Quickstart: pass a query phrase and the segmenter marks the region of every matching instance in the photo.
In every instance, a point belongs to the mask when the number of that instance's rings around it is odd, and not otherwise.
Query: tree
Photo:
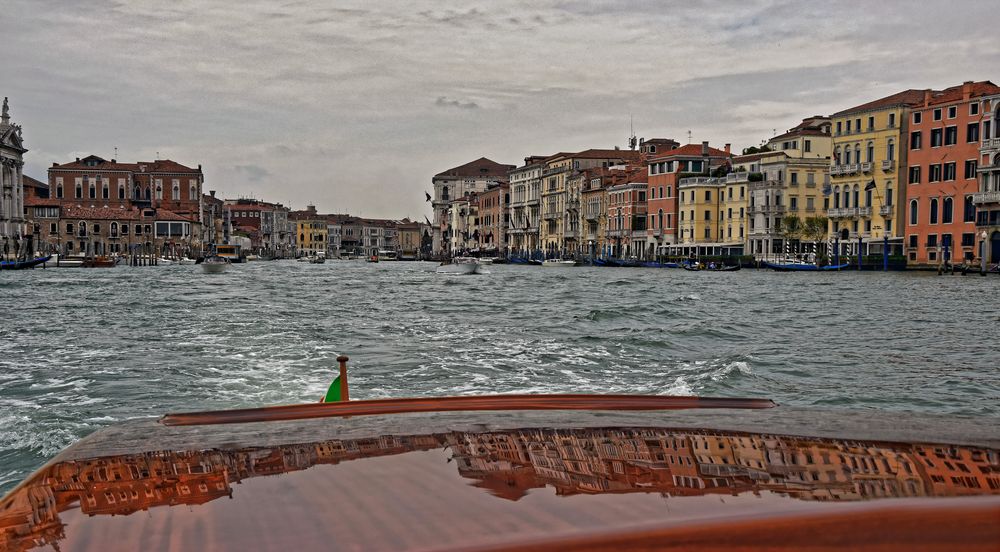
[[[786,242],[797,238],[802,234],[803,226],[801,219],[795,215],[787,215],[781,218],[781,233]]]
[[[760,153],[770,152],[771,150],[765,144],[760,146],[753,146],[746,148],[742,149],[742,154],[745,155]]]
[[[821,241],[826,234],[828,223],[827,217],[821,216],[812,216],[806,218],[803,226],[802,233],[803,237],[808,240],[814,242]]]

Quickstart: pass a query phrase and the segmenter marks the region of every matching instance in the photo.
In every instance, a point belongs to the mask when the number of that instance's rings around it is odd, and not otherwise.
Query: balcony
[[[831,165],[830,170],[830,175],[833,176],[838,176],[842,174],[842,166],[840,165]]]
[[[862,173],[871,173],[873,168],[873,163],[869,162],[865,162],[860,164],[860,169]]]
[[[550,168],[542,170],[542,175],[543,177],[552,175],[564,172],[570,167],[566,166],[562,166],[560,167]]]
[[[726,178],[726,183],[747,182],[749,177],[749,172],[735,172],[727,175]]]
[[[885,218],[890,218],[894,215],[895,207],[892,205],[882,205],[879,210],[879,214]]]
[[[1000,203],[1000,191],[991,191],[987,192],[981,192],[973,194],[973,203],[977,205],[987,204]]]
[[[622,237],[629,234],[631,232],[628,230],[607,230],[607,237],[615,238]]]
[[[983,139],[981,149],[996,149],[1000,148],[1000,137],[997,138]]]
[[[579,232],[576,230],[569,230],[564,232],[564,236],[563,237],[567,239],[575,239],[579,236]]]
[[[543,213],[543,219],[548,220],[555,220],[561,217],[562,213],[558,211],[547,211]]]
[[[855,207],[856,208],[836,208],[828,209],[827,216],[831,218],[843,218],[847,217],[870,216],[871,212],[871,207],[863,207],[859,208]]]
[[[894,160],[883,160],[881,163],[881,169],[884,171],[888,172],[893,170]]]
[[[652,229],[647,229],[647,235],[650,236],[659,237],[663,235],[663,229],[661,228],[654,228],[656,229],[650,228]]]
[[[591,221],[598,221],[603,218],[601,213],[597,212],[592,212],[588,211],[585,215],[586,220]]]

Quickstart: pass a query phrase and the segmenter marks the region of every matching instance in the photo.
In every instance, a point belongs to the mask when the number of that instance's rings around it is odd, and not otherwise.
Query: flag
[[[430,226],[432,225],[431,222],[427,216],[425,214],[425,220],[428,226]]]
[[[425,191],[426,201],[429,202],[433,199],[429,193]]]
[[[338,375],[331,384],[322,402],[326,403],[342,401],[341,392],[341,377]]]
[[[876,184],[873,178],[865,187],[865,191],[869,191],[874,189],[876,188]]]

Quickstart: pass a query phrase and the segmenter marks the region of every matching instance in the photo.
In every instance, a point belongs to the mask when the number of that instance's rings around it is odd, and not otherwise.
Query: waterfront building
[[[639,161],[639,152],[629,150],[609,149],[590,149],[575,153],[559,153],[546,159],[542,171],[542,185],[541,196],[542,218],[539,233],[540,246],[548,256],[555,256],[581,252],[578,223],[579,217],[579,195],[574,196],[572,205],[568,194],[567,179],[578,171],[589,168],[614,166]]]
[[[731,156],[729,143],[723,150],[710,147],[707,141],[700,144],[689,144],[664,150],[659,148],[655,154],[651,153],[646,162],[648,178],[651,182],[648,187],[650,196],[655,193],[656,197],[648,208],[654,209],[650,223],[654,225],[647,233],[646,242],[651,254],[663,254],[678,255],[683,250],[677,246],[683,243],[693,243],[704,240],[694,235],[696,229],[689,214],[683,217],[679,213],[680,206],[678,202],[680,182],[684,178],[696,175],[703,175],[707,178],[713,172],[729,165]],[[702,236],[700,225],[698,236]],[[682,228],[682,222],[687,222]]]
[[[645,165],[648,174],[647,211],[649,215],[649,220],[647,224],[647,244],[656,252],[660,251],[662,246],[675,243],[676,236],[675,232],[676,202],[675,197],[676,177],[677,173],[673,172],[659,171],[660,158],[681,146],[673,139],[652,139],[641,141],[639,145],[640,151],[646,158]],[[655,162],[657,166],[651,166]]]
[[[981,108],[984,114],[980,132],[982,139],[978,158],[979,190],[972,198],[977,210],[976,227],[978,234],[978,255],[985,269],[987,264],[1000,265],[1000,94],[995,94],[982,99]]]
[[[647,174],[645,170],[639,169],[630,172],[622,183],[610,186],[607,190],[607,220],[603,256],[623,258],[644,258],[646,250],[647,195]]]
[[[424,242],[430,239],[430,225],[404,219],[397,224],[399,251],[399,258],[403,260],[421,260],[428,251],[424,251]]]
[[[833,135],[833,148],[830,172],[829,204],[827,210],[830,232],[837,238],[846,229],[849,242],[839,244],[842,253],[857,253],[860,244],[862,254],[881,254],[884,242],[888,242],[891,252],[901,252],[903,246],[902,215],[902,203],[906,190],[900,183],[907,164],[907,151],[908,125],[911,109],[923,102],[924,91],[911,89],[837,112],[831,116]]]
[[[23,146],[22,126],[11,123],[7,98],[5,96],[0,114],[0,240],[7,242],[27,234],[24,216],[23,166],[23,156],[28,150]]]
[[[446,212],[447,219],[446,230],[448,253],[467,253],[478,249],[480,233],[479,224],[479,199],[477,194],[471,193],[451,201],[450,207]]]
[[[341,231],[340,240],[340,245],[338,249],[340,256],[356,257],[364,255],[363,234],[362,223],[360,219],[346,215],[342,217],[338,216],[339,223]]]
[[[987,110],[983,109],[983,98],[1000,93],[1000,87],[990,82],[969,82],[940,91],[925,91],[922,103],[912,109],[909,122],[908,156],[905,172],[906,205],[905,226],[907,260],[910,266],[936,266],[947,261],[970,262],[979,255],[976,245],[976,207],[973,196],[979,191],[978,171],[982,130]]]
[[[230,217],[233,224],[246,230],[247,235],[251,238],[251,248],[254,253],[265,255],[282,257],[291,255],[293,251],[288,247],[287,224],[289,209],[280,204],[271,203],[255,199],[241,198],[236,200],[226,200],[226,207],[231,213]]]
[[[545,159],[549,156],[530,156],[525,158],[525,164],[521,167],[513,169],[509,172],[510,190],[511,198],[509,220],[509,252],[520,255],[528,255],[532,252],[539,250],[539,233],[541,185],[541,174]]]
[[[736,157],[732,160],[736,177],[749,192],[747,252],[760,259],[779,258],[789,255],[819,252],[826,239],[827,223],[823,201],[823,186],[827,185],[832,143],[829,117],[815,116],[806,119],[787,132],[770,139],[764,146],[765,151]]]
[[[225,202],[221,198],[217,198],[214,190],[210,190],[208,195],[202,194],[202,212],[201,241],[206,246],[225,243],[232,231],[228,212],[225,208]]]
[[[581,184],[580,215],[581,243],[584,255],[590,259],[607,254],[608,249],[607,245],[608,203],[608,188],[625,181],[629,174],[628,170],[617,168],[605,168],[600,167],[582,170],[580,175],[583,180]]]
[[[449,211],[453,200],[470,194],[486,191],[488,185],[507,182],[509,172],[516,166],[501,164],[483,157],[474,161],[447,170],[435,175],[432,180],[434,191],[432,199],[434,233],[433,238],[433,251],[435,255],[450,254],[451,241],[444,237],[450,235],[454,236],[454,229],[449,230],[448,225],[450,221]]]
[[[396,221],[381,219],[360,219],[361,233],[362,233],[361,244],[365,255],[370,256],[377,256],[380,251],[389,251],[398,253],[398,246],[396,225]]]
[[[485,254],[495,256],[507,251],[507,240],[510,196],[509,185],[505,183],[489,185],[486,191],[479,195],[480,211],[480,223],[481,231],[479,235],[478,246],[481,252]]]
[[[321,252],[325,254],[327,250],[328,232],[325,216],[318,214],[315,205],[308,205],[305,210],[291,212],[289,216],[290,220],[294,220],[296,224],[296,252],[298,256],[309,255],[316,255]]]

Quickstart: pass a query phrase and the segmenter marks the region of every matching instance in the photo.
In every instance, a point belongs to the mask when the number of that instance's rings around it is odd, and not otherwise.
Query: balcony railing
[[[558,211],[547,211],[543,213],[543,219],[548,220],[552,220],[557,219],[561,217],[562,213]]]
[[[564,172],[569,168],[566,166],[562,166],[560,167],[550,168],[542,170],[542,176],[548,176],[559,173]]]
[[[579,234],[577,230],[569,230],[564,232],[564,238],[577,238]]]
[[[981,192],[973,194],[973,203],[978,205],[983,204],[1000,203],[1000,191],[991,191],[987,192]]]
[[[873,167],[873,163],[869,162],[865,162],[860,164],[860,168],[862,173],[869,173],[871,172]]]
[[[831,218],[839,218],[850,217],[867,216],[871,216],[871,207],[857,207],[853,208],[832,208],[827,210],[827,216]]]
[[[984,149],[1000,148],[1000,138],[989,138],[983,140],[981,148]]]
[[[881,170],[886,171],[891,171],[893,168],[894,164],[894,160],[882,160],[881,163]]]
[[[893,216],[895,209],[893,205],[884,205],[880,207],[879,212],[880,215],[887,218]]]

